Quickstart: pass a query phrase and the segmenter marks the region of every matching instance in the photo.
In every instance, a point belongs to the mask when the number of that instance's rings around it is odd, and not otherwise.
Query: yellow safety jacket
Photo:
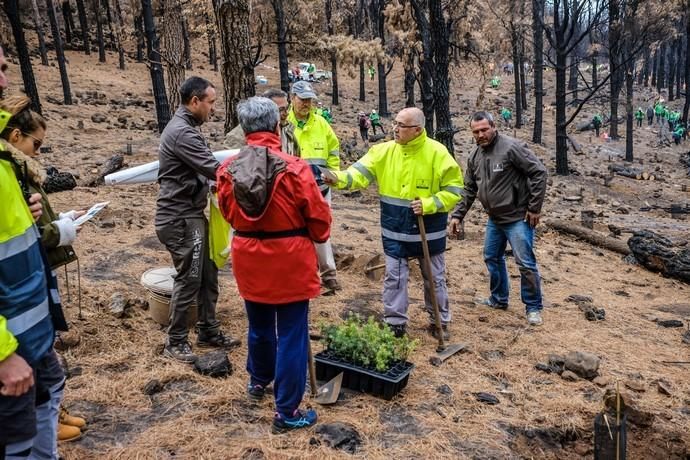
[[[431,254],[445,252],[447,216],[461,198],[463,182],[461,169],[444,145],[428,137],[423,130],[418,137],[404,145],[391,141],[373,146],[362,158],[345,171],[336,172],[338,179],[337,188],[350,190],[366,188],[373,181],[377,181],[380,197],[381,228],[384,252],[392,257],[418,257],[422,255],[421,242],[417,219],[411,208],[411,202],[417,198],[421,199],[427,237]]]
[[[314,166],[322,166],[334,171],[340,170],[340,148],[339,141],[333,130],[326,120],[322,117],[317,115],[316,109],[312,109],[306,122],[303,123],[297,120],[293,110],[291,109],[288,115],[288,120],[294,127],[294,134],[300,149],[300,157],[312,166],[312,170],[317,178],[319,176],[318,169]],[[323,193],[329,186],[318,183]]]
[[[0,206],[0,362],[16,352],[30,363],[37,361],[52,348],[54,332],[49,311],[48,291],[45,271],[40,250],[40,243],[38,233],[18,182],[3,142],[0,140],[0,195],[2,199]]]

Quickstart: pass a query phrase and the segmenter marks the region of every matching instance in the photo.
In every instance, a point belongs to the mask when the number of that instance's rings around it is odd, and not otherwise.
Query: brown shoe
[[[331,291],[335,291],[342,290],[342,286],[341,286],[336,278],[331,278],[323,281],[323,284],[325,288]]]
[[[76,427],[80,429],[84,428],[86,425],[86,421],[84,418],[70,415],[68,411],[61,405],[59,414],[59,418],[58,420],[60,424]]]
[[[80,438],[82,434],[80,429],[77,427],[64,424],[58,422],[58,431],[57,436],[58,438],[58,442],[67,442],[76,440]]]

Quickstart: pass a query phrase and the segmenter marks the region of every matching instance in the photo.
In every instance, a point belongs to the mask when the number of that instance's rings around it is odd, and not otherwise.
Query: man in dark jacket
[[[237,111],[240,123],[246,135],[246,145],[237,155],[226,160],[218,173],[218,200],[222,214],[236,231],[232,241],[233,269],[238,289],[244,300],[249,322],[247,368],[249,375],[248,396],[257,401],[264,397],[267,384],[274,383],[276,414],[273,420],[273,432],[279,432],[308,427],[314,424],[317,418],[315,411],[298,409],[305,389],[309,341],[308,330],[308,313],[309,299],[319,296],[320,289],[315,242],[326,242],[330,233],[331,215],[329,206],[322,196],[307,163],[281,151],[278,106],[268,98],[252,97],[238,104]]]
[[[228,348],[239,345],[239,341],[223,334],[220,330],[215,314],[218,291],[218,277],[217,268],[209,256],[208,239],[208,222],[203,212],[207,204],[208,181],[214,181],[219,163],[214,157],[198,128],[212,116],[216,95],[215,87],[208,81],[199,77],[190,77],[180,87],[181,104],[161,135],[159,151],[159,163],[158,181],[160,185],[155,220],[157,236],[170,253],[177,272],[171,297],[171,317],[164,354],[179,361],[192,363],[196,358],[188,341],[187,313],[194,303],[198,305],[197,346],[206,346]]]
[[[489,214],[484,245],[484,257],[490,276],[491,297],[477,301],[481,304],[501,310],[508,309],[509,281],[505,260],[506,244],[510,244],[521,274],[521,297],[526,306],[527,318],[530,325],[541,325],[542,298],[540,277],[533,248],[534,240],[534,230],[539,221],[546,188],[547,172],[543,164],[525,144],[513,138],[498,133],[492,115],[481,110],[473,115],[470,125],[477,146],[470,156],[465,173],[463,198],[452,214],[449,227],[450,234],[459,234],[461,223],[477,197]]]

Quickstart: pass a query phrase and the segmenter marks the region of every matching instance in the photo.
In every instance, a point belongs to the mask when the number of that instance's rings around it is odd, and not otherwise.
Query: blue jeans
[[[305,391],[309,341],[308,328],[308,300],[279,305],[265,304],[245,300],[245,305],[249,320],[247,370],[250,376],[250,384],[266,386],[274,380],[274,393],[277,412],[286,417],[292,417],[294,412],[299,406]]]
[[[496,224],[489,218],[486,229],[484,248],[484,258],[490,277],[491,300],[495,303],[507,305],[509,298],[509,278],[506,265],[505,256],[506,244],[510,243],[521,277],[521,298],[526,307],[526,312],[539,311],[543,309],[540,277],[533,248],[534,244],[534,229],[526,222],[522,220],[507,224]]]

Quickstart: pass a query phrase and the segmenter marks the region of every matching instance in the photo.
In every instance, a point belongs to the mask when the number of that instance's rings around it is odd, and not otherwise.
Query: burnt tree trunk
[[[543,55],[543,24],[544,0],[532,0],[533,23],[534,71],[533,78],[534,82],[535,110],[532,142],[536,144],[541,144],[542,140],[543,110],[543,64],[544,60]]]
[[[162,58],[165,63],[166,75],[166,85],[169,108],[172,116],[177,108],[180,104],[180,96],[178,90],[185,78],[184,34],[181,19],[182,11],[181,6],[178,0],[163,0],[162,5],[163,11],[163,15],[161,23],[161,33],[163,49]]]
[[[366,101],[365,74],[366,75],[363,59],[360,59],[359,66],[359,95],[358,100],[364,102]]]
[[[337,56],[335,50],[329,51],[330,57],[332,77],[331,83],[332,85],[332,99],[331,101],[332,105],[339,105],[339,96],[338,73],[338,67]],[[333,0],[325,0],[325,15],[327,32],[328,36],[333,36],[334,32],[334,29],[332,21],[332,14]]]
[[[184,54],[185,70],[192,70],[193,66],[191,54],[191,48],[189,30],[189,25],[185,15],[182,13],[181,21],[182,35],[183,33]]]
[[[528,107],[527,99],[526,82],[526,72],[525,68],[526,60],[524,49],[524,35],[521,34],[520,57],[520,90],[521,98],[523,113]]]
[[[624,78],[622,65],[621,67],[622,58],[621,54],[623,45],[622,28],[619,5],[616,1],[609,2],[609,64],[611,76],[610,77],[610,118],[609,135],[611,139],[618,139],[618,118],[619,98]]]
[[[689,120],[688,117],[688,113],[690,109],[690,14],[686,14],[686,28],[685,32],[686,40],[686,46],[684,71],[685,89],[685,100],[683,110],[683,123],[687,126]],[[686,0],[686,11],[690,11],[690,0]]]
[[[10,23],[20,64],[20,68],[24,85],[25,94],[32,100],[32,109],[40,114],[42,110],[39,96],[26,41],[20,20],[18,4],[18,0],[4,0],[4,5],[6,14]]]
[[[452,20],[445,20],[441,0],[429,0],[430,21],[432,41],[434,44],[435,82],[433,86],[434,96],[434,108],[436,120],[436,129],[434,138],[445,146],[451,155],[454,155],[454,144],[453,140],[455,131],[452,122],[449,104],[450,97],[449,90],[449,63],[450,37],[452,25]]]
[[[137,62],[144,62],[145,33],[144,32],[143,19],[142,15],[137,15],[134,19],[135,34],[136,42],[136,58]]]
[[[222,65],[221,72],[223,83],[226,118],[224,127],[225,133],[229,132],[238,122],[236,111],[237,104],[242,100],[255,95],[253,60],[250,47],[250,7],[248,1],[238,0],[213,0],[217,26],[220,37]]]
[[[519,32],[516,25],[511,21],[511,34],[512,50],[513,70],[515,98],[514,100],[515,114],[515,128],[520,129],[522,126],[522,108],[520,90],[521,90],[520,81],[520,73],[519,69],[521,60],[519,54]],[[514,22],[517,18],[513,15],[512,19]],[[511,0],[511,5],[515,5],[515,2]]]
[[[674,40],[670,47],[669,72],[667,81],[668,87],[668,102],[675,100],[674,87],[676,71],[676,60],[673,58],[676,53],[676,48],[679,47],[678,40]]]
[[[651,84],[652,88],[655,88],[656,86],[658,67],[658,50],[655,50],[652,62],[652,67]]]
[[[37,0],[32,0],[33,16],[34,24],[36,29],[39,45],[39,51],[41,58],[41,64],[45,66],[49,65],[46,46],[45,41],[45,37],[42,18],[41,19],[40,13],[37,2]]]
[[[666,80],[665,65],[666,45],[662,44],[659,50],[659,59],[657,79],[657,91],[660,93],[665,86]]]
[[[166,93],[164,76],[159,48],[159,40],[156,32],[154,20],[151,0],[142,0],[142,14],[147,45],[147,52],[157,118],[159,134],[161,133],[170,119],[170,109]]]
[[[625,76],[626,88],[626,148],[625,159],[628,163],[633,161],[633,150],[634,146],[633,139],[633,111],[634,73],[634,60],[629,58],[631,56],[626,56],[627,60]]]
[[[84,4],[84,0],[76,0],[77,6],[78,15],[80,26],[80,30],[85,54],[90,55],[89,29],[88,24],[86,12]]]
[[[54,5],[52,0],[46,0],[46,6],[47,12],[51,26],[54,47],[56,52],[59,69],[63,91],[64,101],[64,105],[72,105],[71,93],[69,80],[67,72],[65,59],[60,32],[58,26]]]
[[[650,231],[636,231],[628,241],[628,245],[636,259],[645,267],[654,272],[659,272],[666,276],[690,283],[690,250],[682,246],[677,246],[669,239]]]
[[[684,63],[683,56],[683,43],[681,38],[678,38],[678,44],[676,50],[676,75],[675,79],[676,83],[676,92],[677,98],[681,98],[682,74],[683,74],[682,69]],[[690,14],[689,12],[685,15]]]
[[[104,63],[106,62],[105,43],[102,24],[102,20],[100,12],[100,0],[93,0],[92,4],[94,11],[96,23],[97,34],[97,38],[99,57],[99,62]]]
[[[433,51],[431,41],[431,33],[425,7],[426,3],[421,0],[411,0],[418,31],[422,44],[422,54],[419,58],[420,74],[420,87],[422,103],[422,108],[425,118],[425,127],[428,136],[433,137],[434,129],[434,103],[433,90],[434,76]]]
[[[289,65],[287,49],[287,24],[284,11],[283,0],[271,0],[271,4],[275,15],[278,53],[278,60],[280,75],[280,79],[281,89],[287,93],[289,93],[290,84],[288,71],[289,69]]]
[[[211,21],[209,15],[205,13],[204,15],[206,24],[206,33],[208,41],[209,51],[209,62],[213,67],[213,71],[218,71],[217,50],[216,46],[215,31],[214,26]]]
[[[638,77],[638,85],[642,86],[647,87],[649,82],[650,57],[650,53],[648,49],[646,49],[644,54],[643,61],[643,68]]]
[[[63,16],[65,32],[65,39],[67,43],[72,43],[73,22],[71,14],[71,9],[70,5],[68,1],[63,1],[61,5],[61,11]]]
[[[123,44],[123,40],[125,36],[124,20],[120,2],[120,0],[114,0],[115,8],[115,17],[116,39],[116,43],[118,54],[119,61],[118,66],[120,70],[125,70],[125,52]]]
[[[116,45],[114,32],[112,26],[113,22],[111,13],[110,0],[101,0],[106,14],[106,22],[108,27],[109,33],[109,37],[111,50],[116,49]]]
[[[414,54],[411,52],[409,52],[406,65],[405,66],[405,74],[404,85],[406,98],[405,107],[415,107],[416,102],[415,99],[415,84],[417,80],[415,72],[415,63]]]
[[[382,47],[385,49],[385,33],[384,12],[387,0],[372,0],[372,7],[374,10],[370,16],[372,20],[372,24],[376,36],[380,39]],[[390,115],[388,108],[387,93],[387,70],[383,62],[378,62],[377,68],[378,76],[378,111],[381,116],[386,116]]]
[[[559,175],[569,175],[567,143],[566,96],[567,45],[566,32],[568,26],[567,19],[568,21],[567,3],[566,5],[563,19],[560,17],[559,8],[562,5],[557,0],[554,5],[554,12],[553,17],[554,25],[553,30],[556,45],[554,51],[556,55],[556,155],[556,173]]]

